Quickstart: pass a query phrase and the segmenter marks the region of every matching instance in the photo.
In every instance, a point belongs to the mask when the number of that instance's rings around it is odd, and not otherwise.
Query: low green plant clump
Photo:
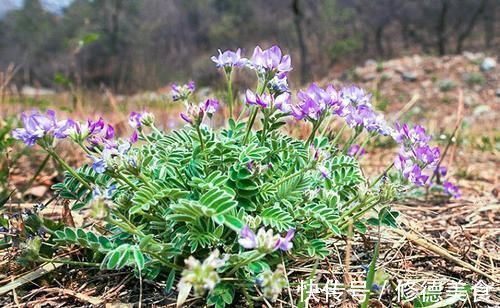
[[[195,84],[173,85],[173,99],[184,103],[187,110],[180,115],[187,125],[168,134],[158,129],[151,113],[131,113],[129,120],[133,132],[128,139],[115,138],[113,127],[100,119],[83,123],[70,119],[58,120],[54,112],[22,114],[24,127],[13,131],[13,136],[30,146],[38,144],[68,171],[64,181],[53,186],[54,192],[59,198],[72,201],[74,211],[85,209],[90,211],[93,221],[88,228],[74,228],[34,218],[31,237],[25,246],[24,262],[50,261],[79,264],[72,260],[54,260],[54,248],[76,245],[87,251],[85,265],[97,265],[107,270],[133,269],[137,276],[166,282],[166,290],[177,289],[179,306],[191,295],[206,296],[207,304],[222,307],[235,301],[235,294],[241,294],[248,302],[278,299],[288,282],[284,268],[297,259],[323,259],[329,255],[331,239],[344,235],[351,225],[360,232],[366,232],[367,224],[396,226],[397,212],[390,210],[389,203],[409,185],[428,185],[430,176],[444,176],[446,170],[440,167],[440,150],[429,146],[430,137],[421,126],[410,127],[405,124],[390,125],[372,107],[370,94],[355,86],[336,89],[332,86],[321,88],[315,83],[293,95],[287,85],[287,73],[292,70],[290,57],[275,46],[265,50],[256,47],[250,59],[243,58],[240,51],[225,51],[211,58],[226,77],[229,118],[225,127],[215,130],[206,124],[219,108],[220,102],[213,98],[199,104],[194,103]],[[401,146],[398,155],[382,174],[370,180],[364,176],[358,161],[370,139],[382,136],[393,139]],[[247,90],[242,111],[237,114],[239,103],[234,100],[232,81],[234,71],[244,68],[255,71],[257,78],[256,90]],[[56,153],[56,144],[65,139],[80,145],[92,162],[74,170]],[[282,133],[279,129],[293,118],[311,123],[312,129],[306,141]],[[326,131],[331,121],[344,121],[343,129],[336,132]],[[459,188],[445,181],[441,188],[457,197]],[[46,235],[33,235],[42,227]],[[349,134],[348,140],[340,137]]]

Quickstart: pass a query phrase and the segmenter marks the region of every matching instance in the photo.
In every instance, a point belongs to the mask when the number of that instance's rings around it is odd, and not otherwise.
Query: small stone
[[[404,81],[406,81],[413,82],[417,80],[417,76],[416,72],[409,71],[405,71],[402,73],[402,77]]]
[[[488,57],[486,58],[485,58],[481,64],[481,70],[485,71],[489,71],[495,68],[496,66],[496,62],[494,58]]]
[[[495,94],[497,97],[500,97],[500,88],[497,88]]]
[[[25,195],[31,195],[35,197],[39,198],[43,197],[48,190],[48,186],[44,186],[40,185],[42,186],[36,186],[32,187],[26,191]]]

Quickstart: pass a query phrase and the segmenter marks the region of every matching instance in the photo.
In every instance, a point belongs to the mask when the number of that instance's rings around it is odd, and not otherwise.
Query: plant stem
[[[197,124],[196,129],[197,133],[199,138],[201,150],[203,151],[205,148],[204,142],[201,132],[199,124],[198,126]]]
[[[304,170],[300,170],[283,178],[279,181],[270,187],[269,189],[273,189],[278,187],[287,181],[299,175],[301,175],[305,173],[306,172],[312,168],[307,168]]]
[[[70,265],[83,266],[95,267],[99,267],[100,265],[99,263],[85,262],[76,261],[63,259],[52,259],[41,257],[39,257],[40,260],[44,262],[51,263],[58,263]]]
[[[365,208],[363,208],[363,209],[352,216],[351,219],[354,221],[359,218],[367,212],[373,208],[380,203],[380,200],[377,200]],[[347,227],[347,222],[343,222],[339,227],[341,229]]]
[[[390,170],[394,165],[394,162],[392,162],[379,176],[375,179],[373,183],[369,184],[369,188],[371,188],[377,184]]]
[[[312,131],[309,137],[306,142],[306,146],[309,146],[311,142],[312,142],[317,131],[321,123],[321,120],[319,120],[315,123],[314,123]]]
[[[38,168],[33,176],[23,189],[22,191],[23,193],[27,191],[31,186],[41,172],[45,167],[50,157],[50,154],[48,154],[42,162]]]
[[[253,109],[249,119],[249,122],[247,122],[247,127],[245,136],[243,140],[243,144],[245,145],[246,144],[251,130],[255,120],[256,116],[258,112],[258,108],[257,107],[253,107]]]
[[[254,251],[252,255],[249,256],[249,258],[244,259],[235,264],[235,265],[228,274],[228,276],[230,276],[234,274],[238,269],[245,265],[258,260],[265,256],[267,254],[263,253],[262,253],[257,250],[255,251]]]
[[[118,172],[116,172],[115,175],[122,180],[133,189],[136,190],[138,190],[138,187],[134,184],[126,177],[120,173]]]
[[[85,187],[90,190],[92,190],[92,189],[89,183],[85,180],[74,170],[55,152],[51,149],[46,149],[47,152],[65,169]]]
[[[233,117],[233,108],[234,98],[232,88],[232,71],[228,73],[226,72],[225,71],[225,75],[227,83],[227,92],[228,98],[229,114],[229,118],[232,119]]]

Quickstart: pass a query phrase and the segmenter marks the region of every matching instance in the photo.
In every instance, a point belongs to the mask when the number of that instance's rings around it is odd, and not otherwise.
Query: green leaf
[[[174,282],[175,282],[176,271],[173,269],[172,269],[169,274],[166,280],[165,291],[167,293],[168,293],[172,290]]]
[[[224,224],[228,227],[234,231],[239,233],[244,226],[244,222],[238,218],[234,216],[226,214],[225,216],[224,214]]]
[[[265,225],[273,227],[279,230],[280,232],[288,230],[294,226],[292,216],[288,212],[276,206],[268,208],[261,212],[261,216]]]
[[[136,265],[139,270],[144,270],[145,260],[144,256],[138,247],[134,247],[133,251],[133,255],[134,259]]]
[[[77,237],[76,233],[70,228],[66,227],[64,230],[65,237],[66,239],[74,242],[75,240],[76,242]]]

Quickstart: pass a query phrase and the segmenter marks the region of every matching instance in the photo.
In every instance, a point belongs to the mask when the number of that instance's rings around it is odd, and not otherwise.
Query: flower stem
[[[233,117],[233,110],[234,98],[232,88],[232,71],[228,73],[226,72],[225,71],[225,75],[227,83],[227,92],[228,98],[229,114],[229,118],[232,119]]]
[[[92,190],[92,189],[89,183],[85,180],[73,169],[54,151],[51,149],[46,149],[47,152],[65,169],[85,187],[90,190]]]
[[[228,274],[228,276],[230,276],[234,274],[238,269],[245,265],[258,260],[264,257],[267,254],[262,253],[257,250],[255,250],[252,255],[251,255],[247,258],[242,260],[235,264],[235,265]]]
[[[243,144],[246,144],[248,140],[249,135],[257,115],[258,109],[257,107],[254,107],[250,116],[249,121],[247,124],[247,127],[245,136],[243,140]]]
[[[310,144],[313,140],[315,136],[316,132],[318,129],[321,123],[321,120],[319,120],[315,123],[314,123],[312,131],[309,137],[306,142],[306,146],[309,146]]]
[[[40,260],[44,262],[51,263],[58,263],[70,265],[81,266],[98,267],[101,265],[98,263],[86,262],[76,261],[64,259],[52,259],[41,257],[39,257]]]
[[[205,148],[204,142],[201,132],[199,124],[198,126],[197,124],[196,129],[197,133],[199,138],[201,150],[203,151]]]

